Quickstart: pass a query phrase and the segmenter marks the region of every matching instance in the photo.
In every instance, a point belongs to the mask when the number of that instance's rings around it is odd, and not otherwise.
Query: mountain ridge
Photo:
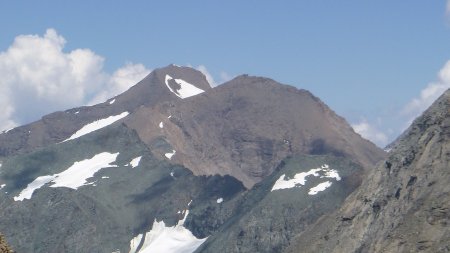
[[[281,84],[272,79],[243,75],[215,88],[210,87],[204,75],[193,69],[171,65],[154,71],[126,92],[97,105],[72,109],[44,116],[42,120],[0,135],[0,210],[0,230],[19,252],[125,252],[140,253],[162,249],[162,242],[171,242],[183,234],[176,247],[193,249],[204,243],[198,250],[206,252],[219,248],[230,251],[226,242],[241,241],[238,252],[280,252],[288,246],[292,237],[304,230],[324,214],[335,210],[358,185],[371,166],[385,157],[385,152],[355,133],[349,124],[309,91]],[[258,226],[272,231],[263,236]],[[286,185],[281,189],[273,190],[275,184]],[[258,227],[249,225],[253,219]]]

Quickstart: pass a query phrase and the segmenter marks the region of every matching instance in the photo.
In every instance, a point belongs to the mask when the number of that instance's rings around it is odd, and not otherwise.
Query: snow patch
[[[216,202],[219,204],[223,202],[223,198],[218,198]]]
[[[118,115],[112,116],[92,122],[84,126],[75,133],[69,138],[63,141],[64,142],[66,141],[75,139],[87,134],[95,131],[105,127],[112,124],[117,121],[129,115],[129,112],[124,112]]]
[[[183,226],[185,220],[189,213],[187,209],[183,218],[174,227],[167,227],[163,221],[159,222],[155,219],[151,230],[147,233],[138,235],[130,241],[130,253],[190,253],[195,251],[207,238],[200,239],[195,237],[190,231]],[[137,252],[137,246],[142,243],[141,249]]]
[[[314,195],[321,191],[323,191],[332,185],[333,184],[329,181],[328,181],[321,183],[314,187],[309,190],[308,194],[310,195]]]
[[[1,134],[5,134],[12,130],[13,129],[15,128],[11,128],[6,130],[5,130],[0,133]]]
[[[160,122],[159,125],[160,128],[163,128],[164,126],[163,122]]]
[[[129,164],[129,166],[130,164],[132,168],[134,168],[138,166],[142,157],[143,156],[138,156],[140,157],[137,157],[131,160]]]
[[[183,99],[189,97],[197,95],[204,92],[204,90],[200,89],[193,85],[181,79],[173,79],[170,75],[166,75],[165,79],[165,83],[169,90],[177,96]],[[169,84],[169,80],[174,80],[177,84],[181,86],[181,88],[177,90],[172,89]]]
[[[272,188],[271,191],[291,188],[304,186],[306,182],[306,177],[313,176],[323,178],[333,178],[337,181],[340,181],[341,179],[337,171],[329,168],[329,165],[325,164],[318,168],[312,169],[306,172],[297,173],[294,177],[290,179],[286,178],[285,174],[281,175],[279,179],[275,183]],[[329,187],[328,185],[325,189]]]
[[[95,173],[103,168],[112,167],[117,167],[117,165],[112,165],[111,163],[115,162],[119,153],[112,154],[107,152],[98,154],[91,158],[76,162],[66,170],[60,173],[52,175],[41,176],[37,178],[26,187],[18,196],[14,197],[14,201],[22,201],[25,199],[30,199],[34,191],[51,182],[54,183],[49,186],[55,188],[58,187],[67,187],[75,190],[84,185],[91,185],[95,186],[95,182],[87,183],[87,179],[91,178]]]
[[[73,114],[77,114],[81,111],[77,111]]]
[[[175,156],[176,151],[174,150],[173,149],[172,153],[165,153],[165,157],[169,159],[170,161],[172,157],[174,154]]]
[[[130,251],[128,252],[132,253],[136,253],[137,251],[137,249],[142,239],[143,235],[144,234],[139,234],[130,241]]]
[[[100,178],[105,179],[109,179],[111,177],[107,176],[103,176]]]
[[[0,184],[0,189],[3,189],[6,185],[7,184],[2,184],[1,186]]]
[[[34,180],[34,181],[27,185],[27,186],[24,190],[23,189],[19,195],[14,197],[14,200],[17,201],[22,201],[25,199],[31,199],[31,197],[34,191],[40,188],[44,185],[50,182],[54,179],[54,176],[52,175],[47,175],[45,176],[40,176]]]
[[[109,103],[110,105],[114,103],[116,100],[117,99],[112,99]]]
[[[171,177],[174,177],[174,172],[170,172]]]
[[[172,118],[172,115],[170,115],[169,114],[168,119]]]

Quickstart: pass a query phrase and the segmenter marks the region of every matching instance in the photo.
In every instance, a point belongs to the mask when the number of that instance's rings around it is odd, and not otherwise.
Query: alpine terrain
[[[244,75],[212,88],[202,73],[191,68],[172,65],[154,71],[127,91],[100,104],[75,108],[50,114],[33,123],[0,133],[0,230],[15,252],[37,253],[84,252],[114,253],[185,252],[408,252],[412,251],[449,252],[449,165],[449,90],[415,122],[387,153],[355,133],[348,123],[310,92],[281,84],[271,79]]]

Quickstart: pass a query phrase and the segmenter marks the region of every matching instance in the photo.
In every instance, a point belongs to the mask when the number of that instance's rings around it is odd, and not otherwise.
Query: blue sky
[[[0,74],[8,77],[9,83],[0,81],[0,91],[9,96],[0,105],[9,108],[9,116],[0,117],[0,129],[38,119],[45,113],[95,101],[99,101],[124,89],[124,82],[134,80],[152,69],[170,64],[201,66],[219,83],[239,74],[248,74],[270,77],[280,82],[309,90],[347,120],[361,133],[381,146],[395,138],[415,116],[449,85],[446,62],[450,59],[450,20],[447,2],[443,0],[429,1],[348,1],[126,1],[3,1],[0,5]],[[29,35],[50,40],[67,59],[89,59],[87,65],[97,70],[84,79],[85,83],[68,81],[53,71],[41,80],[33,80],[25,85],[24,69],[17,67],[11,71],[11,63],[24,64],[19,52],[27,47],[44,50],[49,47],[30,46],[35,42]],[[69,88],[46,87],[53,76],[57,82],[81,86],[77,99],[57,101]],[[36,71],[40,70],[32,62],[41,62],[30,57],[26,61]],[[44,64],[58,64],[63,60],[59,59]],[[39,104],[31,109],[31,102]],[[45,33],[50,27],[54,33]],[[52,56],[59,52],[42,54]],[[79,54],[70,54],[78,49]]]

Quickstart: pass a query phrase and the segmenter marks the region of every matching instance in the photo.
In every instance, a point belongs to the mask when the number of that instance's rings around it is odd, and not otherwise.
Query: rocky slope
[[[386,161],[375,168],[367,177],[360,188],[352,194],[336,212],[321,218],[319,222],[297,236],[296,240],[286,252],[450,252],[450,148],[450,90],[447,90],[423,115],[416,119],[413,123],[397,142]]]
[[[136,130],[140,137],[157,156],[168,152],[167,148],[158,149],[160,140],[164,139],[176,153],[172,161],[181,164],[190,169],[197,175],[229,174],[242,181],[249,188],[273,172],[274,168],[286,157],[293,154],[330,154],[349,158],[367,168],[371,166],[384,157],[385,153],[368,141],[356,134],[346,121],[338,116],[316,97],[307,91],[278,83],[270,79],[243,75],[200,95],[184,100],[178,100],[160,104],[153,107],[142,107],[124,121],[128,126]]]

